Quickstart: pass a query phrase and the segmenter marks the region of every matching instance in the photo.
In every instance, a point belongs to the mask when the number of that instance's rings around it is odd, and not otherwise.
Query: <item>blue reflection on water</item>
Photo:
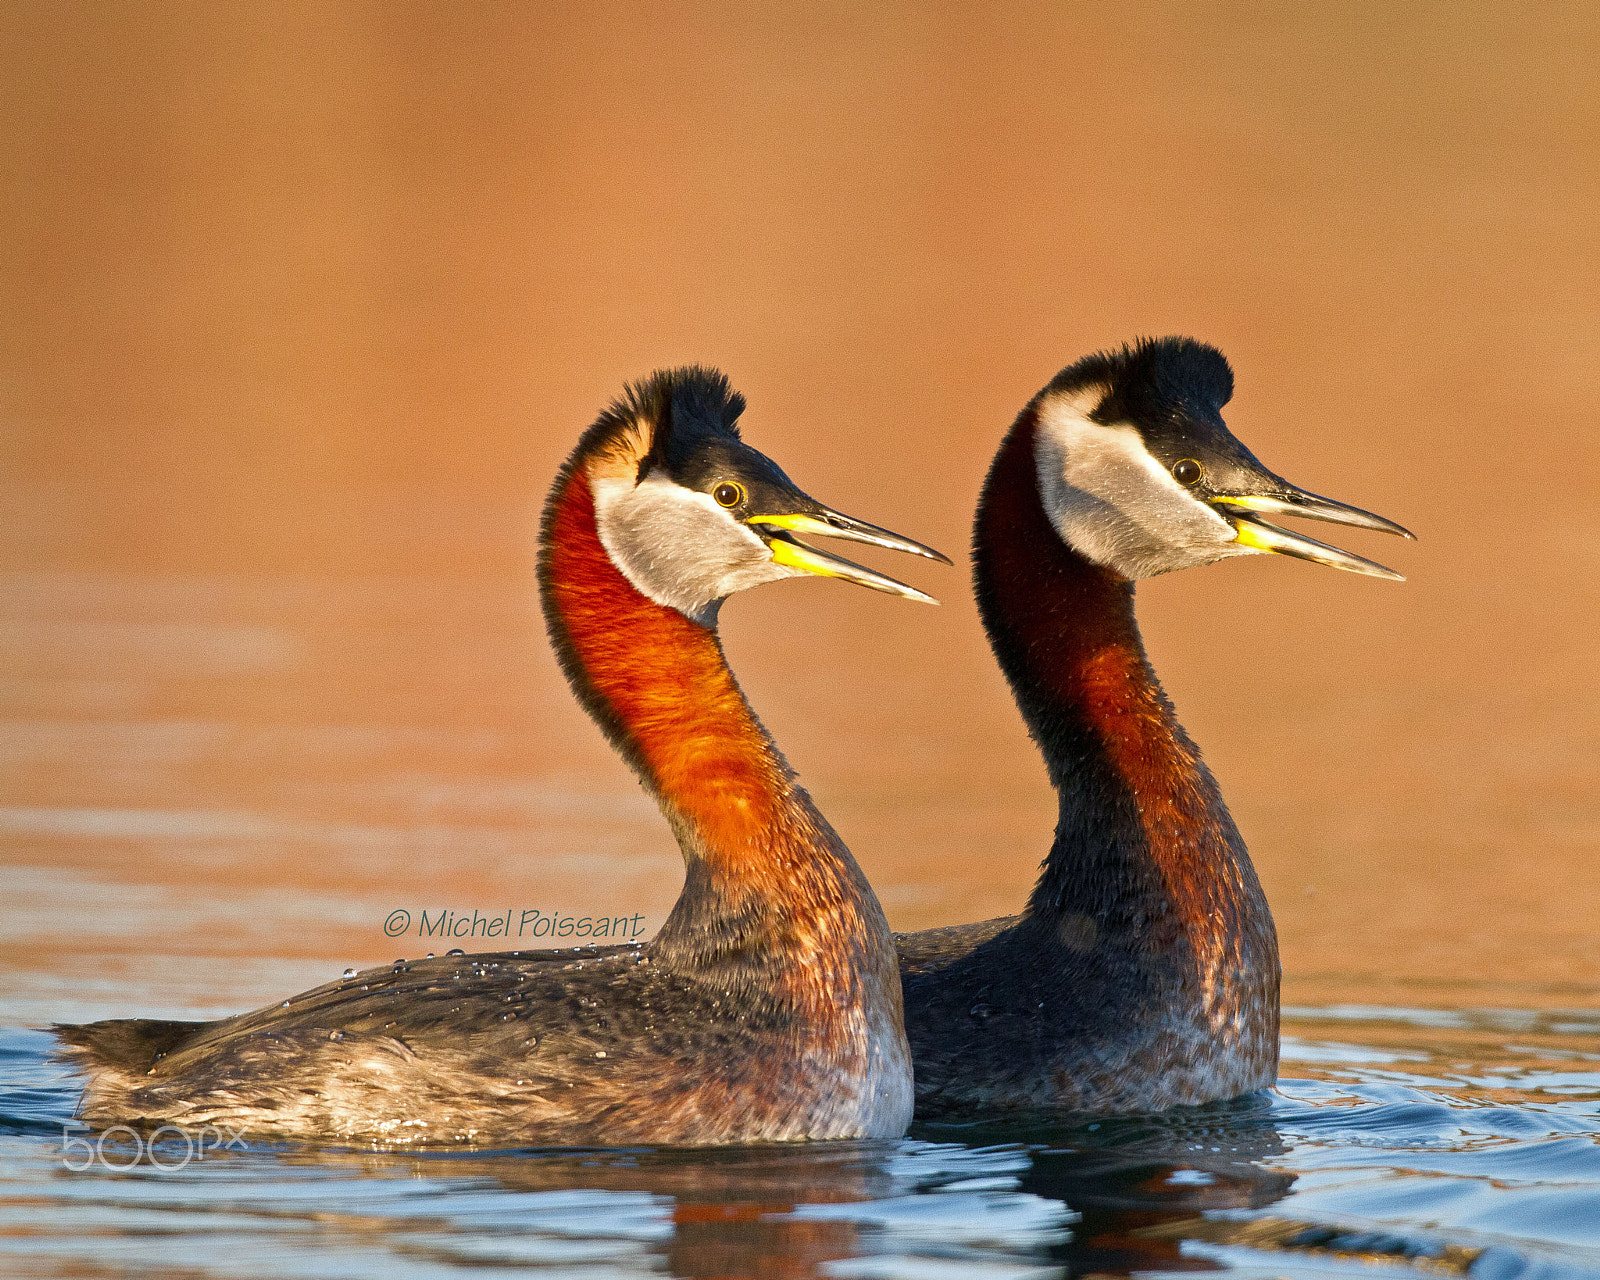
[[[259,1145],[208,1154],[168,1173],[150,1166],[72,1173],[62,1166],[62,1128],[77,1098],[75,1081],[46,1059],[51,1038],[39,1031],[0,1031],[0,1267],[17,1275],[426,1276],[814,1275],[863,1280],[1225,1270],[1259,1276],[1396,1273],[1465,1274],[1479,1280],[1600,1274],[1600,1017],[1591,1012],[1451,1011],[1340,1007],[1291,1010],[1284,1079],[1277,1092],[1219,1106],[1117,1120],[1055,1118],[918,1128],[904,1141],[686,1151],[356,1152]],[[183,1151],[166,1144],[157,1161],[181,1165]],[[132,1150],[110,1146],[118,1163]]]

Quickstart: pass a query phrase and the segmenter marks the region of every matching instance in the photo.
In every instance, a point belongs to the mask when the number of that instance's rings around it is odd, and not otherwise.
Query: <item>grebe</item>
[[[1274,1084],[1277,1069],[1280,971],[1274,922],[1243,842],[1200,753],[1179,724],[1147,660],[1134,615],[1134,580],[1242,554],[1271,552],[1394,580],[1400,576],[1369,561],[1266,523],[1261,515],[1291,515],[1412,536],[1390,520],[1304,492],[1268,472],[1228,430],[1219,412],[1232,396],[1233,375],[1221,352],[1190,339],[1166,338],[1083,359],[1060,372],[1020,413],[991,466],[976,515],[973,539],[976,594],[984,627],[1059,796],[1059,824],[1041,875],[1022,915],[897,937],[916,1077],[918,1120],[1044,1108],[1077,1111],[1147,1111],[1238,1096]]]
[[[520,1144],[698,1144],[901,1135],[912,1116],[912,1079],[893,944],[882,909],[844,844],[818,811],[745,700],[727,665],[714,627],[721,602],[732,592],[785,577],[820,573],[932,604],[922,592],[797,541],[795,532],[842,538],[949,561],[923,545],[832,511],[802,493],[772,461],[740,441],[736,424],[745,404],[717,371],[684,367],[634,385],[588,429],[561,471],[544,509],[538,582],[548,631],[574,693],[659,803],[687,860],[686,886],[660,933],[647,945],[431,958],[363,972],[252,1013],[208,1023],[126,1020],[57,1028],[67,1055],[93,1074],[79,1113],[88,1123],[226,1125],[247,1135],[364,1141]]]

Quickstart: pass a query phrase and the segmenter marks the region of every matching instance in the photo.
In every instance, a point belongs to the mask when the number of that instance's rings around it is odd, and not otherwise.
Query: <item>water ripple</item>
[[[1285,1078],[1273,1094],[1155,1116],[1108,1119],[1053,1117],[920,1128],[907,1140],[694,1152],[648,1150],[381,1152],[259,1146],[214,1155],[167,1174],[149,1166],[73,1173],[62,1167],[62,1129],[76,1100],[76,1081],[48,1059],[49,1036],[20,1028],[0,1032],[0,1265],[14,1275],[109,1274],[332,1277],[573,1276],[812,1274],[847,1280],[930,1280],[1226,1270],[1248,1275],[1458,1274],[1477,1280],[1551,1280],[1600,1275],[1600,1079],[1590,1018],[1579,1011],[1420,1011],[1344,1006],[1298,1011]]]

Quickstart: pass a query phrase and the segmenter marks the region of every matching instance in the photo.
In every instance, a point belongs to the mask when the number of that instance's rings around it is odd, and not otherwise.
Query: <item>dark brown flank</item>
[[[1040,500],[1035,463],[1036,404],[1027,407],[1003,443],[985,484],[974,531],[976,589],[986,631],[1060,796],[1057,835],[1025,913],[1015,917],[897,937],[915,1069],[918,1119],[1041,1107],[1090,1111],[1150,1110],[1235,1096],[1272,1084],[1277,1066],[1279,962],[1272,918],[1242,840],[1195,745],[1182,730],[1145,656],[1134,615],[1133,584],[1083,558],[1059,537]]]

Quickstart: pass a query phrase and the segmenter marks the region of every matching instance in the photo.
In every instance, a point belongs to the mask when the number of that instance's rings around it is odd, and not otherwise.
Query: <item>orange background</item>
[[[681,882],[671,838],[561,685],[531,598],[532,527],[545,487],[579,432],[626,379],[687,359],[720,364],[750,399],[745,435],[823,501],[946,549],[959,569],[874,558],[944,599],[939,613],[834,583],[782,584],[734,601],[723,613],[728,653],[753,702],[863,864],[900,928],[1013,911],[1049,843],[1054,803],[975,620],[961,554],[985,462],[1020,405],[1064,363],[1139,334],[1189,333],[1222,347],[1238,374],[1229,423],[1268,466],[1303,486],[1398,519],[1421,535],[1415,546],[1348,532],[1340,540],[1407,573],[1403,587],[1266,557],[1148,582],[1139,594],[1151,655],[1238,816],[1274,903],[1294,992],[1514,1004],[1600,1001],[1597,414],[1600,406],[1600,14],[1558,4],[430,5],[9,3],[0,12],[0,546],[5,768],[0,832],[13,909],[1,951],[12,995],[92,972],[215,974],[219,956],[253,999],[247,957],[365,960],[421,951],[382,936],[389,906],[641,911],[658,925]]]

